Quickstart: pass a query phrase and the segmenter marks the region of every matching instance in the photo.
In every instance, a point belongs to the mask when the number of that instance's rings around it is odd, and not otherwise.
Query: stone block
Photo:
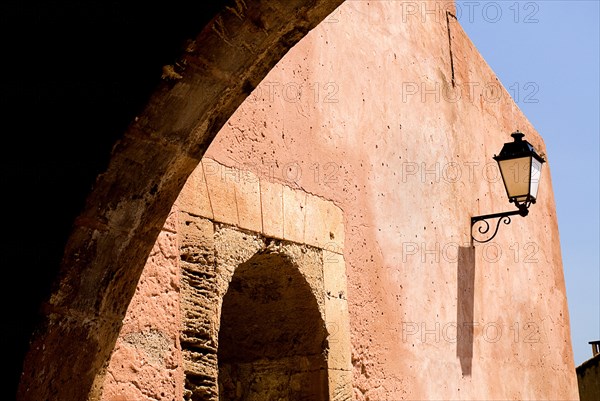
[[[330,401],[345,401],[353,399],[352,375],[352,371],[332,369],[328,369],[329,398]]]
[[[214,226],[212,221],[201,217],[190,215],[181,211],[179,218],[179,229],[178,233],[180,258],[184,261],[191,263],[201,263],[199,264],[213,263],[208,259],[213,255],[214,243]]]
[[[211,219],[213,218],[213,214],[210,201],[202,163],[200,162],[188,178],[175,203],[180,210],[196,215]]]
[[[249,171],[244,171],[238,170],[238,179],[234,180],[235,185],[237,209],[240,227],[246,229],[256,232],[262,232],[261,200],[260,185],[259,178],[253,173]]]
[[[283,197],[283,186],[281,183],[271,182],[265,179],[260,181],[262,217],[263,234],[267,236],[280,239],[284,239]]]
[[[215,221],[237,226],[239,225],[239,221],[236,200],[235,188],[234,184],[235,178],[229,170],[215,161],[210,159],[203,159],[202,162],[211,206],[212,206],[213,217]]]
[[[304,243],[304,230],[306,210],[306,193],[302,191],[293,189],[283,185],[283,207],[284,239],[300,243]]]
[[[317,196],[308,194],[306,197],[306,213],[304,238],[306,243],[317,247],[339,253],[343,253],[344,237],[343,211],[331,202]]]
[[[281,247],[281,251],[284,255],[292,260],[310,287],[312,292],[316,299],[321,313],[324,319],[324,302],[325,294],[323,290],[324,286],[323,281],[323,265],[322,250],[307,246],[293,243],[286,243]]]
[[[264,242],[260,236],[246,233],[227,227],[217,227],[215,234],[215,245],[217,284],[217,291],[220,296],[224,296],[234,271],[237,266],[251,258],[257,251],[264,247]]]
[[[328,339],[328,345],[329,349],[328,356],[328,366],[330,369],[351,370],[351,353],[350,330],[347,300],[341,299],[337,299],[325,297],[325,321],[327,330],[329,334]]]
[[[324,290],[326,297],[337,299],[343,299],[347,300],[347,285],[345,263],[342,255],[327,250],[323,250],[323,272]]]

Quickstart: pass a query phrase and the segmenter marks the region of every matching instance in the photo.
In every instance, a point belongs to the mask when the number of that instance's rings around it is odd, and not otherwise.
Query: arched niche
[[[328,399],[327,362],[326,355],[328,347],[325,323],[317,301],[308,283],[292,260],[283,254],[266,252],[257,254],[237,267],[223,300],[218,340],[219,396],[221,400],[298,399],[319,401]]]

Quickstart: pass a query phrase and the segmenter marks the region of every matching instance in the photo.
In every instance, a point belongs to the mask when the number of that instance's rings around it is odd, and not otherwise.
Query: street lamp
[[[514,211],[471,217],[471,232],[472,240],[481,243],[489,242],[495,237],[501,222],[508,225],[511,221],[510,216],[516,215],[527,216],[530,205],[536,202],[542,165],[545,161],[536,151],[534,147],[528,142],[523,140],[524,134],[518,131],[511,134],[514,141],[509,143],[505,143],[499,155],[493,157],[498,164],[509,201],[519,209]],[[473,230],[477,222],[483,222],[477,229],[478,234],[486,235],[490,230],[489,219],[498,219],[493,233],[489,238],[478,240],[473,234]]]

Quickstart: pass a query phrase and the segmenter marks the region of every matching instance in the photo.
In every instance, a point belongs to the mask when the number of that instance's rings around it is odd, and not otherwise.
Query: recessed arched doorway
[[[165,239],[155,246],[164,258],[151,258],[142,278],[133,309],[129,311],[124,332],[131,333],[118,339],[119,351],[109,364],[101,388],[104,400],[153,398],[162,400],[181,399],[186,401],[274,399],[293,400],[352,400],[352,369],[345,265],[343,257],[344,231],[342,211],[336,205],[309,194],[304,195],[302,224],[285,227],[275,208],[267,206],[248,208],[244,220],[232,221],[233,217],[224,213],[229,204],[223,201],[234,188],[238,205],[250,205],[253,198],[266,199],[276,186],[292,195],[282,199],[284,211],[295,205],[302,192],[264,179],[253,180],[257,190],[241,190],[235,181],[222,183],[202,181],[204,167],[209,165],[216,171],[225,167],[214,161],[205,160],[186,185],[165,229]],[[146,355],[154,355],[153,343],[145,341],[149,333],[153,339],[161,332],[172,344],[162,360],[148,367]],[[174,306],[163,297],[147,297],[148,289],[154,292],[158,282],[165,284],[169,297],[178,307],[179,313],[166,319],[160,315],[172,313]],[[158,319],[146,319],[149,310],[158,315]],[[144,367],[146,374],[132,376],[130,372],[139,372]],[[238,176],[243,172],[228,170]]]
[[[245,184],[254,183],[254,190],[234,180],[208,182],[202,170],[223,171],[224,166],[215,161],[203,160],[202,169],[196,171],[177,201],[181,275],[180,287],[181,323],[180,340],[184,382],[184,399],[190,401],[227,399],[232,400],[347,400],[352,398],[352,374],[345,263],[343,258],[344,232],[342,211],[333,203],[262,178],[251,179]],[[285,226],[282,212],[298,206],[298,198],[304,199],[302,205],[306,215],[299,219],[301,224]],[[223,201],[234,192],[237,205],[256,205],[246,208],[245,219],[235,220],[239,216],[225,213],[228,203]],[[279,187],[280,194],[286,193],[281,210],[262,202]],[[246,173],[227,167],[230,175],[251,177]]]
[[[259,253],[237,267],[222,304],[218,346],[219,382],[219,399],[227,400],[328,400],[327,362],[326,358],[327,342],[327,332],[317,301],[304,277],[290,259],[284,255],[276,253]]]

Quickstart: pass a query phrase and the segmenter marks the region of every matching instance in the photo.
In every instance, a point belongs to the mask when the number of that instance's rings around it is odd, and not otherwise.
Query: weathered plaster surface
[[[344,211],[346,260],[356,399],[577,399],[577,385],[573,363],[559,239],[551,179],[552,155],[547,155],[538,200],[527,218],[516,218],[501,230],[492,244],[475,246],[474,257],[458,258],[469,245],[469,217],[511,209],[491,158],[518,128],[540,152],[546,152],[543,140],[512,100],[454,18],[443,13],[407,15],[401,1],[372,2],[346,2],[288,53],[226,124],[206,154],[227,165],[240,167],[334,202]],[[453,88],[448,33],[450,30],[455,84]],[[469,341],[468,325],[473,324],[473,341]],[[456,326],[467,328],[457,338]]]
[[[510,226],[503,226],[493,243],[470,247],[469,217],[511,209],[491,157],[510,139],[509,134],[519,128],[540,153],[546,152],[543,140],[519,110],[453,17],[444,13],[407,15],[402,1],[346,2],[291,50],[269,74],[229,120],[210,147],[201,166],[187,182],[197,192],[181,193],[180,202],[188,202],[199,216],[296,242],[318,243],[342,240],[348,291],[345,296],[350,317],[347,333],[352,344],[353,398],[359,400],[426,399],[577,399],[577,383],[573,362],[559,238],[551,180],[552,154],[544,167],[538,200],[526,218],[515,218]],[[311,235],[315,220],[306,218],[315,209],[328,225],[340,219],[318,206],[333,203],[342,212],[343,234],[323,229]],[[232,179],[240,171],[251,172],[236,180]],[[447,32],[451,33],[452,63]]]

